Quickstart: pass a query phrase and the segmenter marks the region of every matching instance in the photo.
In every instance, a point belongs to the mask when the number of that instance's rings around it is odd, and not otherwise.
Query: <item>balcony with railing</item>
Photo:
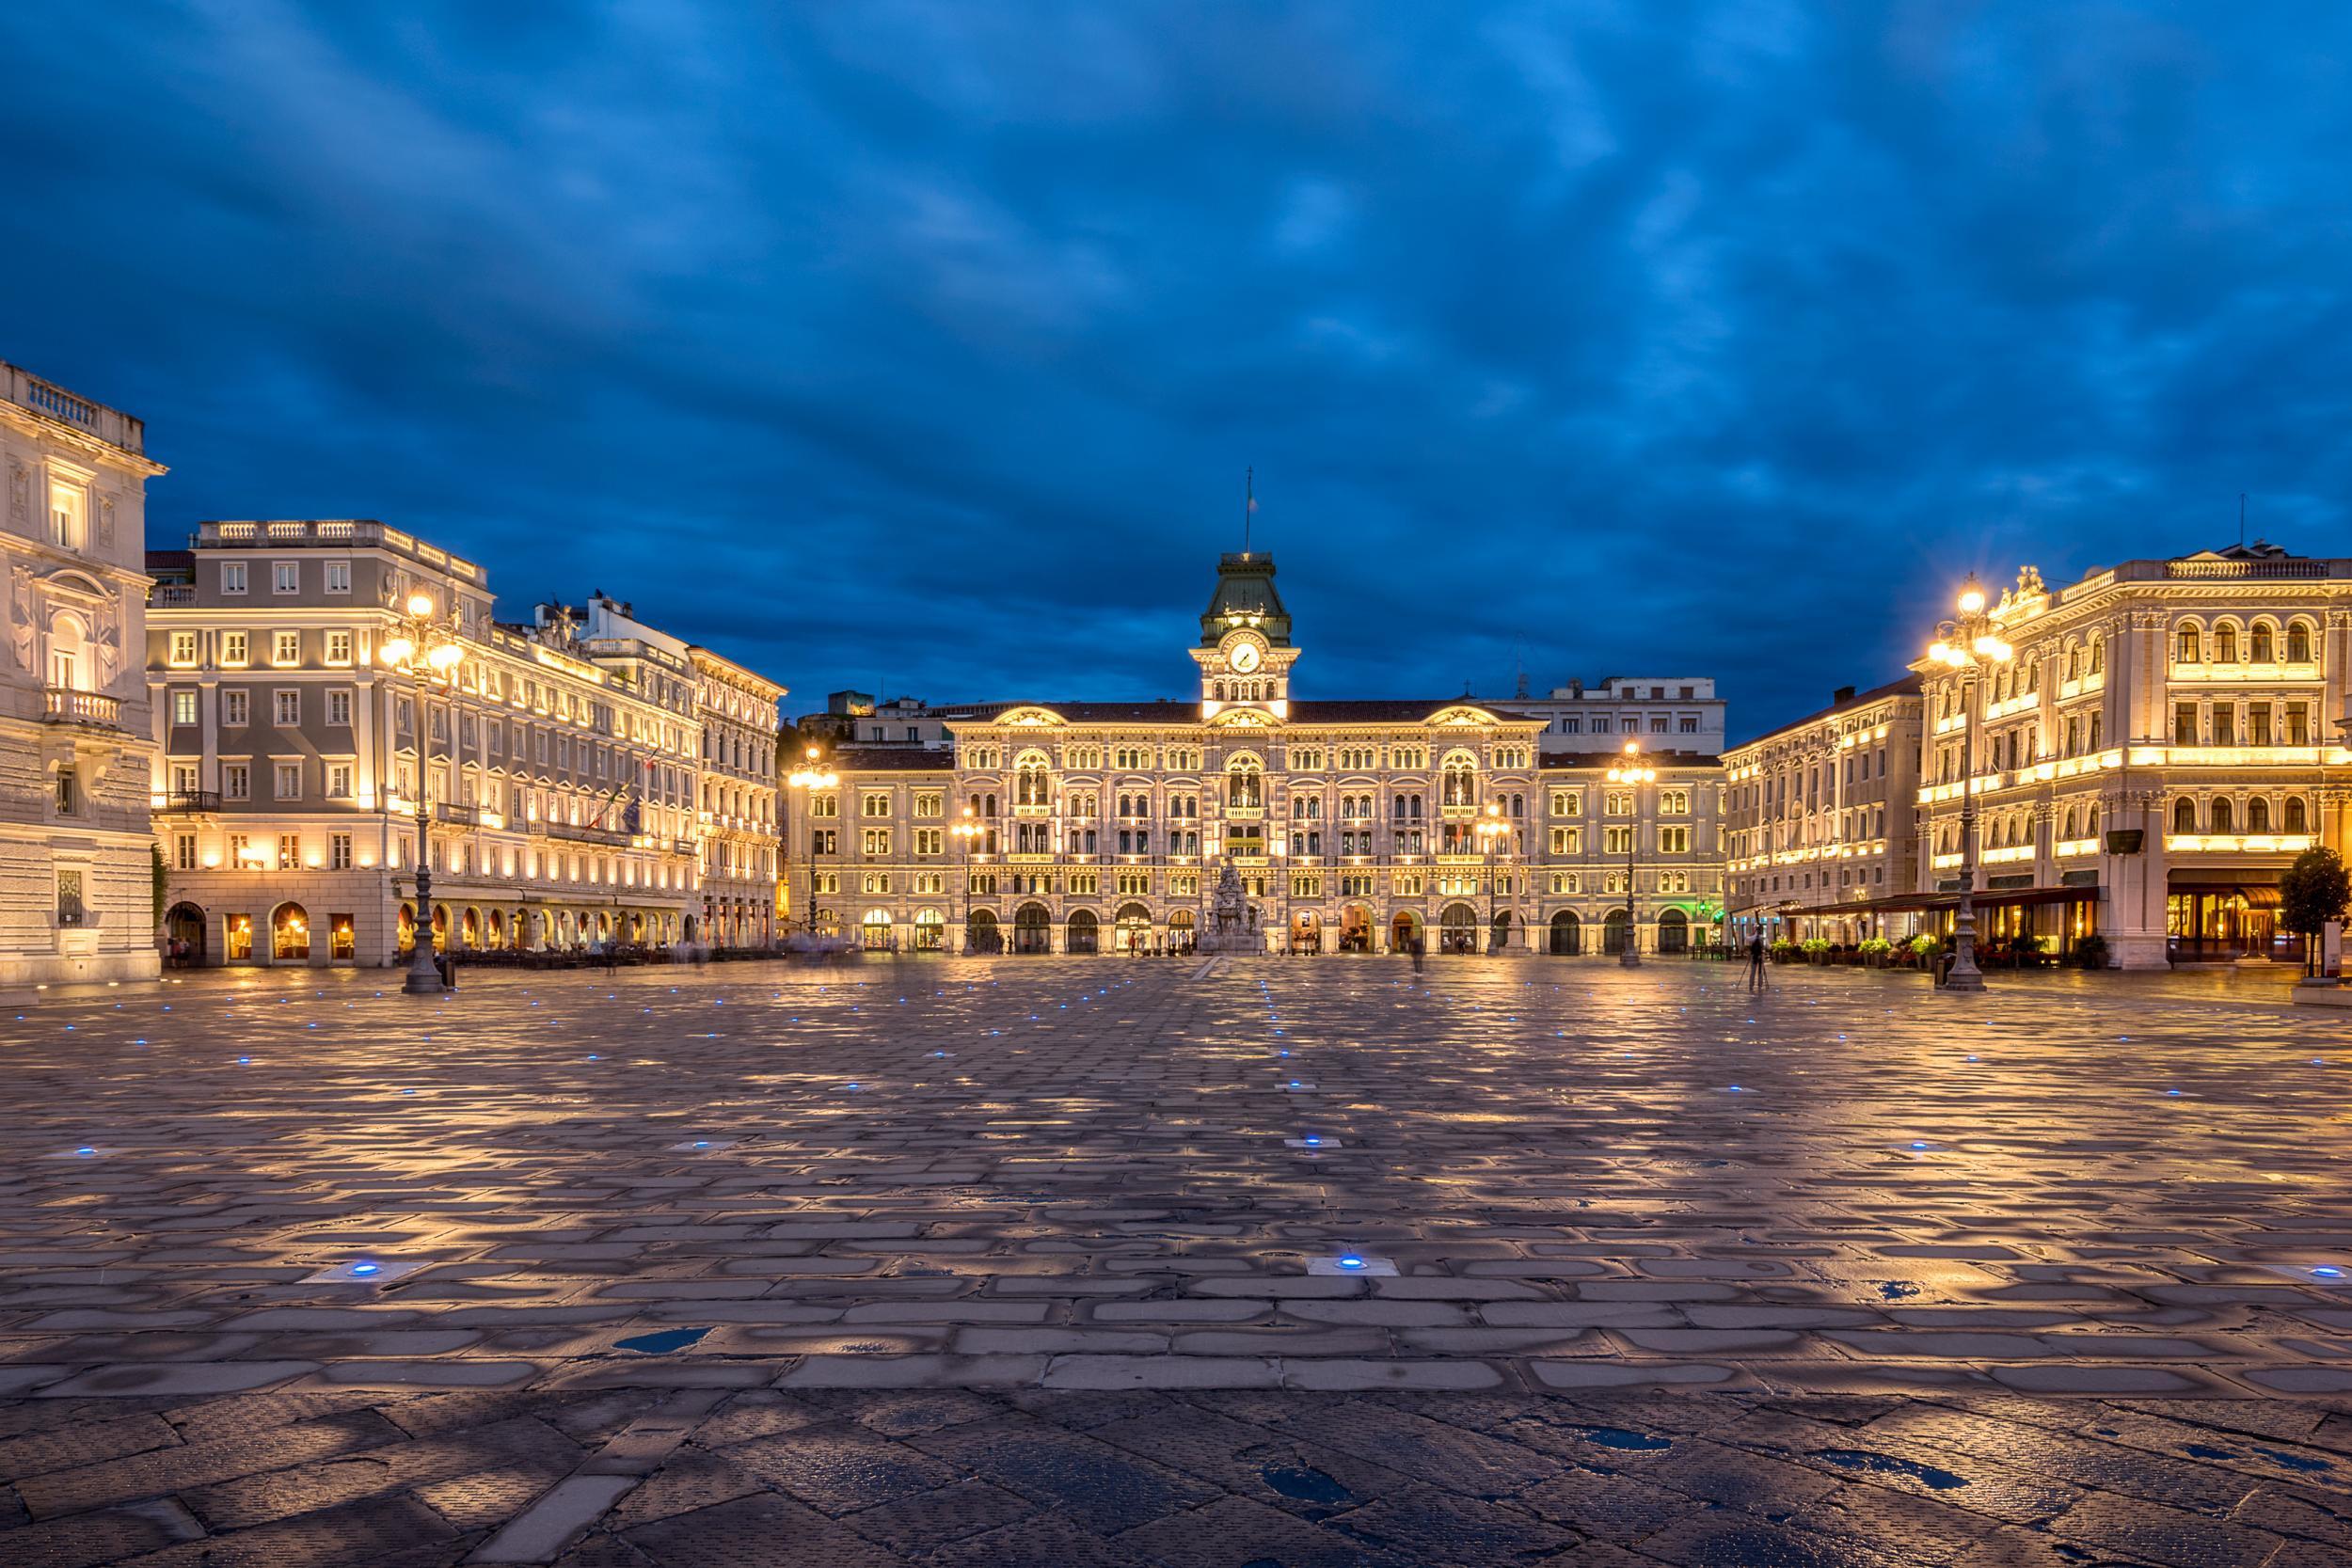
[[[152,808],[156,815],[171,815],[218,813],[221,805],[221,797],[217,791],[204,790],[178,791],[156,797]]]
[[[628,847],[633,841],[633,835],[624,832],[598,827],[544,820],[533,820],[528,826],[532,833],[578,842],[615,847]]]
[[[45,721],[119,729],[121,700],[102,693],[69,688],[51,687],[44,689],[44,718]]]
[[[155,607],[191,607],[199,602],[197,590],[192,584],[177,583],[156,583],[151,592],[150,604]]]

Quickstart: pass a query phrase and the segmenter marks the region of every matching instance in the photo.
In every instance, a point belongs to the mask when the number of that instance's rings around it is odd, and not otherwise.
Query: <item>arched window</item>
[[[2257,623],[2249,631],[2249,661],[2258,664],[2268,664],[2275,661],[2275,640],[2272,628],[2267,623]]]
[[[1232,760],[1228,768],[1228,808],[1256,809],[1263,806],[1263,782],[1262,764],[1253,756],[1245,755]]]
[[[2194,624],[2182,626],[2178,630],[2176,662],[2185,664],[2200,662],[2201,658],[2201,645],[2199,629]]]
[[[2069,643],[2064,656],[2064,671],[2063,679],[2069,683],[2080,678],[2080,660],[2081,649]]]
[[[2228,798],[2217,798],[2212,802],[2209,810],[2210,831],[2217,835],[2234,832],[2234,813],[2233,803]]]
[[[1476,803],[1477,797],[1475,763],[1467,753],[1455,752],[1446,758],[1441,768],[1441,805],[1448,807],[1469,806]]]
[[[2068,808],[2064,819],[2062,837],[2069,842],[2077,838],[2077,816],[2074,808]]]
[[[2289,797],[2284,803],[2282,831],[2289,834],[2297,834],[2309,832],[2305,800],[2299,797]]]
[[[2298,620],[2290,624],[2286,632],[2286,661],[2290,663],[2306,663],[2311,661],[2312,655],[2310,627],[2308,623]]]
[[[49,684],[57,689],[69,690],[91,689],[92,686],[84,623],[77,615],[67,612],[57,614],[52,623],[49,642]]]
[[[1015,803],[1024,806],[1042,806],[1050,803],[1050,781],[1047,760],[1041,752],[1024,752],[1016,761],[1015,784]]]
[[[2177,834],[2193,834],[2196,831],[2196,814],[2194,800],[2184,798],[2176,801],[2173,813],[2172,830]]]
[[[2088,669],[2090,674],[2094,676],[2102,673],[2104,669],[2104,642],[2102,638],[2094,636],[2089,643]]]
[[[2247,817],[2247,831],[2250,833],[2263,834],[2271,832],[2271,815],[2269,803],[2266,798],[2257,796],[2249,800]]]

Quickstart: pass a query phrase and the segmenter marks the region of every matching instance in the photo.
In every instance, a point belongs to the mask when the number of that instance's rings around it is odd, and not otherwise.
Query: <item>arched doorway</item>
[[[404,903],[399,906],[396,922],[396,948],[399,955],[405,958],[412,953],[415,941],[415,912],[412,905]]]
[[[1440,953],[1469,953],[1476,950],[1476,913],[1468,903],[1456,902],[1445,906],[1440,913]]]
[[[864,948],[868,951],[886,951],[892,949],[893,927],[892,917],[886,911],[871,910],[863,916],[861,924]]]
[[[449,906],[437,904],[433,911],[431,942],[436,952],[447,950],[449,937]]]
[[[475,907],[468,907],[462,912],[459,930],[460,946],[469,949],[480,946],[482,926],[480,912]]]
[[[966,950],[977,953],[996,953],[1002,950],[1002,938],[994,912],[984,909],[972,911],[967,917]]]
[[[1071,912],[1067,919],[1066,947],[1068,952],[1073,954],[1096,954],[1099,950],[1099,921],[1093,911],[1082,909]]]
[[[1120,907],[1115,915],[1116,950],[1122,955],[1146,951],[1150,945],[1152,922],[1148,908],[1140,903],[1129,903]]]
[[[1603,952],[1609,956],[1620,956],[1625,949],[1629,922],[1627,911],[1622,909],[1612,909],[1604,919]]]
[[[1351,904],[1343,909],[1339,930],[1338,950],[1343,953],[1365,953],[1371,951],[1373,939],[1373,924],[1369,910],[1361,904]]]
[[[1415,911],[1398,911],[1392,918],[1391,932],[1391,951],[1402,954],[1410,951],[1422,933],[1422,924],[1421,917]]]
[[[488,943],[493,949],[506,946],[506,928],[503,912],[494,909],[487,915],[487,932]]]
[[[1572,911],[1563,910],[1556,912],[1549,924],[1549,952],[1557,956],[1574,956],[1581,953],[1581,923],[1579,916]]]
[[[917,911],[914,920],[914,947],[916,951],[937,952],[945,948],[945,922],[941,911],[935,909],[926,909]]]
[[[1289,933],[1289,948],[1293,954],[1309,953],[1319,954],[1323,948],[1323,932],[1319,913],[1311,910],[1294,911]]]
[[[1191,909],[1180,909],[1171,912],[1168,921],[1168,942],[1170,950],[1179,953],[1192,952],[1197,945],[1196,914]]]
[[[1013,928],[1013,951],[1017,954],[1043,954],[1051,951],[1050,918],[1048,911],[1040,903],[1028,902],[1016,909]]]
[[[1655,947],[1660,954],[1684,954],[1689,950],[1689,922],[1685,912],[1677,909],[1670,909],[1661,912],[1659,918]]]
[[[1509,910],[1498,910],[1491,920],[1489,952],[1502,952],[1509,948],[1511,940],[1512,913]]]
[[[190,901],[173,905],[166,916],[166,934],[175,955],[174,963],[185,967],[201,967],[207,960],[207,929],[205,911]]]
[[[310,931],[307,911],[297,903],[288,902],[278,906],[271,916],[272,956],[275,961],[307,961],[310,956]]]

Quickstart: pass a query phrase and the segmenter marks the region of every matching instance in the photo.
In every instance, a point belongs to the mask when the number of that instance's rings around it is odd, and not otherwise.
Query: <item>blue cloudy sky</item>
[[[792,684],[792,713],[848,685],[944,697],[1177,693],[1216,552],[1236,546],[1246,465],[1306,655],[1301,695],[1504,693],[1522,657],[1537,688],[1616,671],[1721,674],[1741,735],[1898,672],[1959,576],[2035,562],[2054,582],[2111,559],[2229,542],[2244,490],[2258,531],[2304,551],[2345,553],[2352,24],[2344,7],[2092,3],[1143,4],[831,0],[816,3],[24,3],[0,9],[0,355],[142,416],[171,474],[151,490],[154,543],[209,516],[378,515],[485,562],[511,606],[597,587]]]

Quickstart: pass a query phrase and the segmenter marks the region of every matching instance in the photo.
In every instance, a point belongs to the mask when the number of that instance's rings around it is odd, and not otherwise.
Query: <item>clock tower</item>
[[[1189,652],[1200,670],[1202,719],[1237,709],[1252,711],[1278,721],[1288,717],[1290,669],[1299,651],[1291,644],[1291,621],[1275,590],[1275,565],[1269,554],[1228,552],[1219,559],[1216,588],[1200,620],[1200,641]]]

